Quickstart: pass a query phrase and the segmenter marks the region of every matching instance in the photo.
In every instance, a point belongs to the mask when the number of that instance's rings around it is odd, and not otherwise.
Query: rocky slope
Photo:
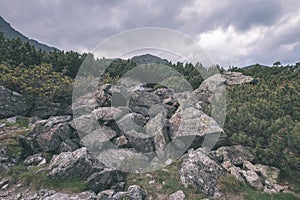
[[[2,118],[0,126],[0,166],[2,177],[0,181],[0,198],[5,199],[130,199],[136,200],[147,199],[192,199],[190,195],[185,188],[191,188],[192,193],[198,193],[203,197],[210,197],[220,199],[233,199],[219,182],[230,176],[242,183],[258,190],[270,193],[288,192],[288,186],[277,184],[279,169],[255,163],[253,155],[250,150],[241,146],[230,144],[226,134],[220,126],[221,120],[212,118],[201,110],[205,106],[213,110],[212,99],[217,97],[219,89],[229,85],[238,84],[253,83],[254,78],[237,73],[227,73],[214,76],[205,82],[195,91],[182,93],[175,93],[169,89],[140,84],[136,85],[132,79],[120,85],[107,84],[98,86],[94,92],[87,93],[73,101],[73,115],[68,111],[55,112],[50,118],[36,113],[47,113],[49,108],[39,108],[41,112],[32,112],[38,108],[33,107],[19,94],[1,87],[0,117]],[[167,194],[163,194],[164,185],[168,185],[168,180],[159,181],[152,178],[151,172],[161,171],[165,174],[171,173],[168,167],[172,162],[179,163],[174,175],[182,189]],[[80,180],[85,187],[84,192],[80,193],[72,193],[53,189],[53,183],[57,184],[68,180]],[[130,174],[141,174],[151,178],[148,184],[158,188],[156,195],[146,189],[144,185],[130,185]],[[39,182],[41,187],[33,187],[31,182],[24,183],[24,175],[31,177],[40,176],[44,182]],[[13,180],[21,166],[26,172],[19,181]],[[21,116],[30,116],[27,127],[20,125]],[[234,196],[235,199],[243,196]]]

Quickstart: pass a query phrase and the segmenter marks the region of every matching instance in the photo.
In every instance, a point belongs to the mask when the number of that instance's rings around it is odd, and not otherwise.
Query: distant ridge
[[[135,63],[139,65],[142,64],[146,64],[155,63],[164,64],[164,65],[168,63],[169,61],[167,59],[163,59],[153,55],[149,54],[144,54],[146,55],[141,55],[132,57],[131,60],[135,62]]]
[[[58,49],[38,42],[25,36],[21,33],[15,30],[8,22],[4,20],[4,18],[0,16],[0,32],[2,32],[4,37],[8,39],[14,39],[19,38],[24,42],[28,42],[32,45],[38,50],[40,49],[43,51],[49,52],[52,51],[59,51]]]
[[[247,69],[252,68],[258,65],[261,67],[268,67],[270,66],[262,65],[257,63],[257,64],[250,65],[242,67],[240,68],[244,69]]]

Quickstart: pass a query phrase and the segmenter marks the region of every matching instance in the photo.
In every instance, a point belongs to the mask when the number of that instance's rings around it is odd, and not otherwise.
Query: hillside
[[[265,67],[257,65],[246,69],[233,68],[227,71],[218,66],[207,68],[197,65],[179,62],[175,64],[151,55],[142,55],[126,60],[95,59],[92,54],[82,54],[75,52],[39,52],[32,46],[14,39],[10,40],[5,39],[0,35],[0,141],[0,199],[99,199],[112,200],[131,199],[135,200],[158,199],[180,199],[195,200],[208,198],[223,199],[299,199],[300,185],[299,181],[300,153],[300,104],[300,64],[280,67]],[[224,127],[222,125],[222,116],[215,113],[216,105],[221,111],[226,90],[226,115]],[[131,73],[140,64],[147,64],[131,77],[123,77]],[[161,68],[160,60],[178,74]],[[208,77],[205,81],[200,74],[205,72]],[[102,72],[103,66],[108,67]]]
[[[38,50],[40,49],[43,51],[49,52],[50,51],[58,51],[58,49],[38,42],[25,36],[13,28],[4,18],[0,16],[0,32],[2,32],[4,37],[8,39],[14,39],[19,38],[24,42],[28,42],[32,45]]]

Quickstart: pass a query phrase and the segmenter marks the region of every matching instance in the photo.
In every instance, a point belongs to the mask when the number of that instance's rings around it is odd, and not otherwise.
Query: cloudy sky
[[[226,67],[230,65],[241,66],[258,63],[271,65],[278,60],[284,63],[294,63],[300,61],[300,0],[250,0],[246,1],[236,0],[187,0],[183,1],[177,0],[109,0],[30,0],[23,1],[19,0],[0,0],[0,15],[16,29],[29,37],[64,50],[73,50],[81,52],[93,50],[99,43],[113,35],[129,29],[147,27],[159,27],[172,29],[183,33],[194,39],[208,54],[215,63]]]

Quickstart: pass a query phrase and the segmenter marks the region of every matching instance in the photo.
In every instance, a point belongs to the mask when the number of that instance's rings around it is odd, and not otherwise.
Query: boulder
[[[28,102],[27,101],[25,97],[20,94],[2,86],[0,86],[0,119],[2,118],[6,118],[18,115],[24,116],[27,115],[32,105]]]
[[[148,135],[153,135],[153,139],[156,152],[157,156],[160,158],[164,158],[165,156],[165,149],[166,145],[170,142],[170,138],[166,129],[164,129],[166,121],[164,117],[161,113],[159,113],[147,123],[145,128]]]
[[[96,200],[107,200],[111,198],[115,192],[114,190],[110,189],[106,190],[105,190],[98,193],[96,198],[98,199]]]
[[[185,199],[185,195],[182,190],[180,190],[176,191],[176,192],[171,194],[170,196],[169,194],[169,200],[184,200]]]
[[[147,121],[147,120],[143,115],[135,113],[130,113],[124,116],[120,119],[117,122],[118,127],[122,130],[120,131],[126,132],[132,130],[134,130],[138,132],[144,132],[144,126],[146,125]]]
[[[155,148],[153,142],[153,136],[148,134],[137,132],[135,130],[131,130],[129,131],[124,133],[124,134],[128,141],[128,144],[138,152],[144,153],[148,153],[153,152]]]
[[[170,120],[170,125],[172,133],[172,139],[177,138],[181,138],[188,142],[185,144],[192,148],[196,149],[200,147],[204,147],[208,149],[216,149],[221,146],[228,145],[229,143],[227,135],[225,134],[223,130],[214,119],[210,117],[201,111],[191,106],[188,106],[185,108],[181,106],[172,117]]]
[[[128,190],[125,192],[119,192],[114,195],[113,196],[110,200],[119,200],[123,199],[138,200],[146,200],[147,198],[146,192],[141,187],[136,185],[131,185],[133,186],[129,186]]]
[[[221,147],[216,150],[216,156],[223,162],[229,161],[232,164],[236,166],[242,166],[244,161],[248,161],[252,162],[254,160],[254,156],[250,151],[249,149],[240,145],[235,145],[231,146],[225,146]]]
[[[241,170],[241,174],[244,179],[248,185],[252,186],[253,187],[258,190],[262,190],[263,189],[263,185],[261,179],[256,172],[249,170]]]
[[[105,169],[99,172],[94,173],[90,176],[88,177],[87,182],[89,186],[89,189],[97,193],[104,190],[111,188],[114,185],[124,180],[124,176],[121,172],[111,168],[105,168]]]
[[[108,126],[110,125],[123,116],[129,113],[129,109],[125,107],[99,107],[92,111],[91,113],[94,117],[95,121],[96,120],[100,122],[98,123]]]
[[[32,132],[26,136],[21,136],[19,138],[24,149],[24,153],[29,154],[33,154],[41,152],[59,153],[65,150],[72,151],[79,148],[80,146],[78,138],[78,135],[74,129],[70,126],[69,122],[72,118],[69,116],[57,116],[55,117],[51,117],[47,120],[43,120],[37,121],[34,125]]]
[[[53,157],[50,162],[48,176],[57,179],[67,179],[82,178],[86,178],[90,176],[92,174],[99,171],[103,170],[104,167],[102,163],[91,154],[89,153],[85,147],[83,147],[79,149],[72,152],[64,152],[54,156]]]
[[[112,130],[110,127],[104,126],[99,126],[99,128],[95,130],[83,137],[81,139],[82,144],[87,147],[90,151],[100,151],[108,148],[112,148],[113,146],[112,139],[116,137],[117,135],[116,131]]]
[[[37,153],[39,154],[35,154],[27,157],[23,162],[24,165],[29,166],[38,166],[42,164],[46,163],[46,159],[43,157],[41,153]]]
[[[47,102],[42,103],[38,102],[37,101],[30,112],[30,116],[35,116],[44,119],[46,119],[52,116],[55,116],[64,114],[64,110],[60,104],[61,103]]]
[[[238,85],[248,83],[253,83],[257,80],[250,76],[243,75],[243,74],[239,72],[235,72],[225,71],[224,73],[223,71],[222,78],[223,76],[226,80],[225,84],[228,85]]]
[[[67,200],[65,199],[72,200],[96,200],[96,195],[94,192],[88,191],[83,192],[75,194],[73,194],[62,192],[58,192],[54,190],[50,190],[44,189],[36,192],[27,192],[23,194],[24,193],[19,193],[18,197],[14,198],[16,199],[29,200]]]
[[[115,168],[122,171],[131,172],[137,172],[145,170],[145,167],[148,166],[150,158],[146,154],[140,153],[135,152],[135,150],[124,148],[120,148],[118,149],[107,149],[100,152],[95,152],[95,155],[98,160],[106,166],[108,167]]]
[[[188,154],[184,156],[179,172],[180,179],[184,186],[186,187],[189,185],[193,187],[198,191],[203,193],[209,196],[216,196],[219,194],[219,190],[217,187],[217,180],[222,176],[226,174],[226,171],[206,154],[203,149],[200,148],[196,150],[189,150]]]

